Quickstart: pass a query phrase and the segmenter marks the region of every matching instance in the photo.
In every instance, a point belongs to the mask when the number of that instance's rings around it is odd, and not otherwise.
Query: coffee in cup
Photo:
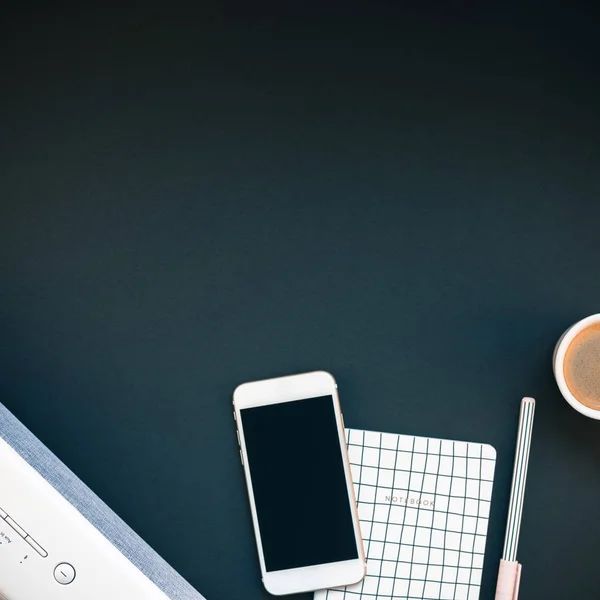
[[[554,356],[554,373],[560,390],[564,397],[576,410],[591,418],[600,419],[600,313],[586,318],[570,327],[562,336],[556,346]]]

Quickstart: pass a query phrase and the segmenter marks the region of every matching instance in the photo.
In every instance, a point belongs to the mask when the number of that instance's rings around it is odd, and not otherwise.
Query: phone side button
[[[240,458],[242,466],[244,466],[243,456],[242,455],[241,450],[240,448],[239,455],[240,453]]]

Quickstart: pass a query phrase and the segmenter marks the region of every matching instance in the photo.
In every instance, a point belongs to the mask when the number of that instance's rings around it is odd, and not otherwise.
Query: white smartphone
[[[264,587],[273,595],[282,595],[353,584],[365,576],[366,565],[346,444],[343,420],[335,380],[329,373],[321,371],[242,384],[234,392],[234,417],[236,421],[241,460],[244,468]]]

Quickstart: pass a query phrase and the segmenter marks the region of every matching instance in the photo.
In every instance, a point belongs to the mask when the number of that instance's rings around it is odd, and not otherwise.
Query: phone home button
[[[54,573],[54,577],[57,582],[62,585],[67,585],[73,582],[75,578],[76,574],[75,570],[71,564],[65,563],[59,563],[55,568]]]

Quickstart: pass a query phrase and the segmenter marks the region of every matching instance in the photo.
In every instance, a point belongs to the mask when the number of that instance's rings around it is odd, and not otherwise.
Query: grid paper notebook
[[[314,600],[475,600],[479,598],[496,456],[494,448],[489,445],[348,429],[346,434],[361,527],[367,559],[367,576],[357,585],[315,592]]]

